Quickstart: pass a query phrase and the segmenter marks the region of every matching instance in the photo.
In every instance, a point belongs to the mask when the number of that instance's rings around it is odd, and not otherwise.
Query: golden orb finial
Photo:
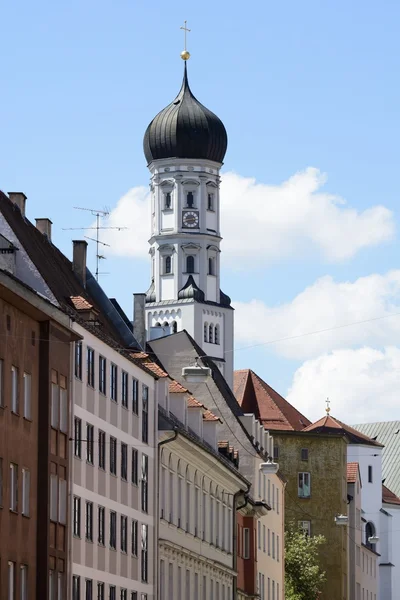
[[[187,50],[183,50],[180,54],[181,58],[185,61],[189,60],[190,56],[190,54]]]

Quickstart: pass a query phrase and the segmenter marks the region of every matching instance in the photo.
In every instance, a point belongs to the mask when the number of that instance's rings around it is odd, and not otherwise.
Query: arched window
[[[173,333],[177,333],[177,323],[178,322],[174,321],[171,323],[172,331]]]
[[[214,258],[210,257],[209,256],[208,263],[208,274],[211,275],[215,275]]]
[[[189,273],[194,273],[195,271],[195,261],[194,256],[190,255],[186,257],[186,272]]]
[[[374,543],[369,541],[369,539],[374,537],[376,536],[376,532],[374,524],[372,522],[368,522],[366,525],[365,530],[365,535],[366,539],[365,542],[367,547],[371,549],[375,549],[375,545]]]
[[[220,344],[219,333],[219,325],[216,325],[214,331],[214,343],[218,345]]]
[[[208,193],[208,203],[207,208],[209,211],[213,211],[214,209],[214,197],[212,193]]]
[[[156,327],[161,327],[161,323],[157,322],[159,323],[156,323]]]
[[[168,327],[168,325],[169,325],[167,321],[166,320],[163,324],[163,327]]]
[[[165,209],[171,209],[172,205],[172,201],[171,192],[167,192],[165,195]]]
[[[210,324],[209,327],[209,337],[208,341],[209,343],[213,343],[214,341],[214,329],[213,324]]]
[[[172,271],[172,261],[171,256],[166,256],[165,259],[165,272],[166,274],[170,274]]]
[[[194,195],[192,191],[188,191],[186,197],[187,207],[191,208],[194,207]]]
[[[208,340],[208,324],[206,321],[204,324],[204,342],[207,342]]]

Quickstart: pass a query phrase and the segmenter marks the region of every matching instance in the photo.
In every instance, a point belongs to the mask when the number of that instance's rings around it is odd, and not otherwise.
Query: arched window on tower
[[[209,337],[208,341],[209,343],[213,343],[214,341],[214,328],[213,324],[210,324],[209,327]]]
[[[168,327],[169,325],[167,321],[166,321],[163,323],[163,327]]]
[[[214,211],[214,197],[212,193],[208,193],[208,200],[207,209],[210,211]]]
[[[190,255],[186,257],[186,272],[189,273],[194,273],[195,271],[195,261],[194,256]]]
[[[207,342],[208,340],[208,324],[206,321],[204,324],[204,342]]]
[[[215,275],[215,260],[213,257],[209,257],[208,260],[208,274],[211,275]]]
[[[175,321],[174,320],[171,324],[172,329],[172,333],[177,333],[177,322]]]
[[[171,274],[172,270],[172,261],[171,256],[166,256],[165,259],[165,270],[164,268],[165,274]]]
[[[375,545],[374,543],[369,541],[370,538],[374,538],[376,536],[376,532],[374,524],[372,522],[368,522],[365,527],[365,543],[367,547],[374,550],[375,549]]]
[[[187,207],[192,208],[194,207],[194,194],[192,191],[188,191],[186,195],[186,201]]]
[[[214,343],[218,345],[220,344],[219,326],[220,325],[216,325],[214,331]]]
[[[172,199],[171,192],[167,192],[165,195],[165,202],[164,207],[166,210],[171,209],[172,205]]]

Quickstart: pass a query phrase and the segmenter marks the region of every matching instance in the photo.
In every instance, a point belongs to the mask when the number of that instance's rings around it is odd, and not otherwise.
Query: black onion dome
[[[227,149],[227,133],[221,120],[213,113],[199,102],[191,92],[188,81],[186,62],[181,90],[175,100],[165,108],[155,117],[146,130],[144,138],[144,153],[148,163],[158,159],[172,158],[195,159],[205,159],[222,163]]]

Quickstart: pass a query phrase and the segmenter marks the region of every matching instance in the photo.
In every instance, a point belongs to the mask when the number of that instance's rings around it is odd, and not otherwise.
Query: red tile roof
[[[347,463],[347,482],[350,483],[356,483],[358,477],[359,469],[359,464],[356,462],[349,462],[351,463]]]
[[[75,309],[79,311],[80,310],[89,310],[93,309],[93,305],[89,303],[86,299],[81,296],[71,296],[70,299]]]
[[[250,369],[234,371],[234,391],[237,401],[245,413],[253,413],[267,429],[300,431],[310,424],[311,422],[286,400]]]
[[[189,396],[187,403],[187,406],[190,408],[205,408],[205,406],[194,397],[193,396]]]
[[[390,490],[384,485],[382,483],[382,501],[385,503],[400,505],[400,498],[397,496]]]
[[[143,364],[156,375],[161,378],[169,377],[168,373],[165,372],[157,363],[149,361],[143,361]]]
[[[173,380],[169,385],[169,392],[172,393],[188,393],[188,390],[181,385],[178,381]]]
[[[203,420],[206,421],[218,421],[222,422],[220,418],[214,414],[209,410],[206,410],[203,414]]]
[[[328,433],[330,431],[347,434],[352,444],[363,444],[372,445],[380,447],[383,447],[383,445],[335,418],[330,415],[325,415],[321,419],[305,428],[304,432]]]

